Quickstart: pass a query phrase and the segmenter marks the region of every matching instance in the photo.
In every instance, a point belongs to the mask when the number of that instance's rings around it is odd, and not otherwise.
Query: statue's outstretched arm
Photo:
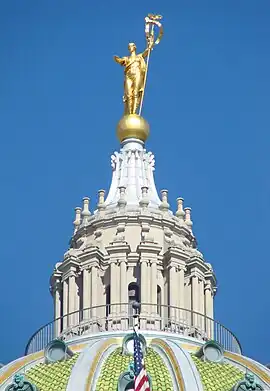
[[[114,56],[114,60],[119,64],[123,66],[123,64],[124,66],[126,62],[126,58],[124,57],[122,58],[118,56]]]

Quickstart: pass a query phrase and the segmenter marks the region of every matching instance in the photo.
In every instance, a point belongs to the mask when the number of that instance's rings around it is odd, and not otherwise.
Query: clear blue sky
[[[149,12],[163,13],[165,34],[162,42],[153,53],[150,66],[144,113],[151,126],[151,136],[147,145],[156,155],[156,181],[158,189],[169,188],[169,202],[174,209],[177,196],[185,197],[185,204],[193,208],[194,231],[207,261],[213,264],[218,280],[215,317],[238,335],[246,354],[264,363],[270,361],[269,344],[269,229],[270,213],[269,156],[270,34],[270,4],[269,0],[153,1],[55,1],[13,0],[0,3],[0,103],[1,151],[0,155],[1,207],[0,362],[7,362],[23,354],[29,336],[39,327],[53,318],[52,301],[49,291],[49,278],[55,264],[62,259],[72,232],[73,208],[79,205],[83,196],[91,196],[94,209],[99,188],[108,189],[111,179],[110,154],[119,147],[115,134],[115,127],[122,114],[122,70],[112,59],[113,54],[126,55],[128,41],[135,41],[141,51],[144,47],[144,16]]]

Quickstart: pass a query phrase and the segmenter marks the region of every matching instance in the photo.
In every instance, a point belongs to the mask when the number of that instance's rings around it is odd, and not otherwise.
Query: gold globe
[[[131,138],[135,138],[145,142],[149,135],[149,125],[147,121],[142,117],[136,114],[130,114],[123,117],[122,117],[118,124],[117,129],[117,135],[120,141],[121,142],[122,142],[126,139]]]

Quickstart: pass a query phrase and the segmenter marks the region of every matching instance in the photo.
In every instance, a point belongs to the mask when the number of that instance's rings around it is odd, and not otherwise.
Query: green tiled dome
[[[41,363],[30,369],[26,373],[27,378],[38,387],[39,391],[65,391],[67,386],[71,371],[79,355],[78,353],[71,358],[67,360],[54,363],[50,364]]]
[[[121,355],[121,348],[117,348],[107,359],[103,365],[101,371],[96,387],[96,391],[115,391],[117,388],[118,380],[121,373],[126,371],[130,362],[133,361],[133,356],[125,355]],[[151,377],[152,381],[153,389],[161,391],[173,391],[173,384],[168,370],[160,355],[151,348],[147,348],[147,353],[145,359],[145,363],[147,371]]]
[[[204,391],[230,391],[237,382],[244,377],[244,373],[237,368],[230,364],[226,363],[221,364],[217,363],[203,361],[192,354],[192,359],[193,359],[200,374],[202,382],[204,386]]]

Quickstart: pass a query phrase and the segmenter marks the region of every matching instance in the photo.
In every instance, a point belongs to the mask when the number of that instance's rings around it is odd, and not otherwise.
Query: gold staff
[[[142,108],[145,91],[147,77],[148,71],[149,62],[151,50],[153,50],[153,44],[155,45],[159,44],[160,41],[163,35],[163,27],[161,23],[158,21],[162,19],[161,15],[148,14],[148,15],[145,19],[145,33],[148,44],[148,51],[146,64],[146,68],[144,82],[142,92],[141,103],[140,101],[139,115],[141,115]],[[154,43],[154,28],[156,25],[159,29],[159,33],[158,37]],[[150,29],[150,24],[151,26],[151,32]]]

